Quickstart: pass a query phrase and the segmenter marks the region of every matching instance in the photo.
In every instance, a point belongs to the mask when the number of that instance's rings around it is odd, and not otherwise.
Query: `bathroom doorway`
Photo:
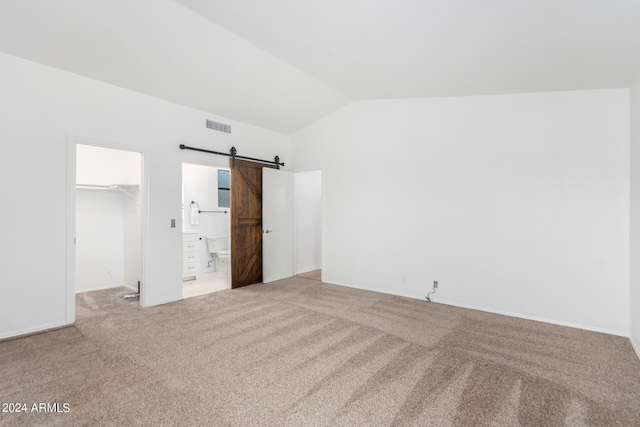
[[[224,167],[182,163],[182,186],[183,286],[183,298],[193,297],[231,288],[230,217],[230,169]]]
[[[83,138],[70,138],[69,143],[70,218],[70,232],[73,238],[68,257],[71,284],[69,290],[68,316],[75,318],[76,303],[84,298],[92,299],[90,293],[101,292],[135,305],[140,305],[143,292],[143,222],[144,216],[143,153],[132,149],[117,147]]]

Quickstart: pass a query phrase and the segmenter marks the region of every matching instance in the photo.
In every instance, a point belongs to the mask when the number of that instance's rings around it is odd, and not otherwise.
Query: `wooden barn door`
[[[236,288],[262,282],[263,278],[262,243],[263,234],[262,225],[262,168],[267,167],[276,168],[270,165],[235,159],[230,159],[231,177],[231,265],[231,287]]]

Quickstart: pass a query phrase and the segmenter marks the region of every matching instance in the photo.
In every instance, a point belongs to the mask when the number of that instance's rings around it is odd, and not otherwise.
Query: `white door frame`
[[[146,277],[149,277],[148,272],[150,265],[147,258],[149,254],[148,246],[149,238],[149,212],[148,208],[149,186],[149,180],[148,153],[143,149],[134,145],[112,143],[81,136],[67,135],[67,210],[66,257],[66,324],[75,323],[75,258],[76,252],[75,248],[76,226],[76,152],[77,144],[89,145],[125,151],[139,152],[141,156],[141,183],[140,187],[141,221],[141,269],[140,306],[146,306]]]

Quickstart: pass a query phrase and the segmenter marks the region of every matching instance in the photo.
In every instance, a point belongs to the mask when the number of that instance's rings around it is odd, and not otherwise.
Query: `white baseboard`
[[[632,346],[638,358],[640,359],[640,345],[634,340],[633,336],[630,336],[629,338]]]
[[[471,305],[455,303],[441,300],[437,300],[432,302],[439,303],[486,312],[530,320],[562,326],[585,330],[602,333],[624,337],[628,337],[628,333],[613,330],[568,322],[561,321],[540,317],[505,311],[492,309]]]
[[[432,298],[432,302],[449,305],[457,307],[471,309],[496,314],[536,321],[568,327],[602,333],[625,337],[629,337],[628,333],[613,330],[568,322],[561,321],[511,312],[499,310],[478,306],[463,304],[439,299],[436,293]],[[375,292],[421,300],[426,302],[424,295],[417,296],[408,292],[406,293],[396,291],[380,290],[374,290],[354,285],[325,281],[325,283],[330,283],[342,286]],[[640,356],[639,346],[634,346],[636,353]]]
[[[67,323],[65,322],[56,322],[49,324],[41,325],[33,327],[2,333],[0,335],[0,341],[8,339],[15,338],[36,333],[40,333],[45,332],[51,330],[69,326],[74,324],[74,322]]]
[[[177,301],[184,299],[184,298],[181,294],[180,296],[154,301],[145,301],[145,303],[144,307],[150,307],[169,303]]]
[[[297,269],[294,274],[296,275],[304,273],[307,273],[312,271],[321,270],[321,268],[320,266],[316,268],[307,269],[309,268],[299,269]]]
[[[367,291],[379,293],[396,296],[404,297],[413,299],[422,300],[426,302],[424,295],[420,296],[416,296],[415,294],[399,292],[395,291],[383,290],[376,290],[355,285],[351,284],[347,284],[339,282],[323,280],[323,283],[332,284],[340,286],[352,288]]]
[[[138,292],[137,284],[135,287],[130,285],[124,284],[120,285],[117,286],[123,286],[134,291],[134,292]],[[116,285],[115,287],[117,287]]]
[[[102,286],[90,288],[76,289],[75,294],[102,290],[111,289],[119,287],[125,287],[129,289],[131,289],[137,292],[137,287],[134,288],[125,284],[116,284],[114,285]]]

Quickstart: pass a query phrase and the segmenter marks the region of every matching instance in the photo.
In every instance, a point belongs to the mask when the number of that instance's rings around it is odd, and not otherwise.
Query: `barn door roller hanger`
[[[231,147],[230,152],[228,153],[214,151],[200,148],[187,146],[183,144],[180,144],[179,148],[182,149],[197,151],[202,152],[230,157],[234,160],[236,159],[241,159],[270,164],[275,164],[278,169],[286,164],[280,161],[280,157],[276,155],[273,161],[271,161],[249,157],[237,155],[237,151],[235,147]]]

